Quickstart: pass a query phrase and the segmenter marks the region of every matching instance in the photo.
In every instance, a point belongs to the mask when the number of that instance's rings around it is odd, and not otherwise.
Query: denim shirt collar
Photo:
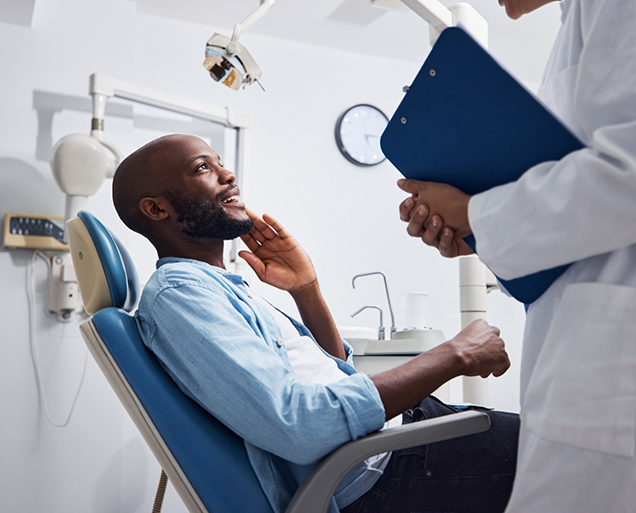
[[[220,267],[211,265],[206,262],[198,260],[179,257],[162,257],[156,261],[156,270],[167,264],[174,263],[189,263],[205,269],[207,271],[212,271],[220,274],[229,280],[238,285],[244,286],[246,282],[244,280],[241,275],[234,274]]]

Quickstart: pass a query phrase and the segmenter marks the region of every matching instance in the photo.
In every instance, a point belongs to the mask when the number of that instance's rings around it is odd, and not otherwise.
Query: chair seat
[[[142,342],[134,318],[123,310],[115,308],[108,308],[98,311],[81,331],[105,374],[164,470],[186,504],[187,500],[178,487],[191,485],[202,503],[200,511],[232,513],[242,511],[271,513],[272,511],[249,462],[243,440],[182,392],[176,384],[164,370],[155,356]],[[88,329],[94,331],[92,340],[88,340]],[[113,360],[119,370],[111,365]],[[105,362],[109,369],[103,368]]]

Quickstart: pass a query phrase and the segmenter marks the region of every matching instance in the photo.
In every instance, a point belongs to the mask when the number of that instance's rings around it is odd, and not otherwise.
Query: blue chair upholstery
[[[273,513],[249,462],[243,440],[182,392],[141,340],[135,321],[130,312],[135,306],[139,296],[137,276],[132,260],[123,246],[95,217],[86,212],[79,212],[78,217],[67,222],[69,245],[85,309],[94,317],[80,326],[81,333],[96,361],[188,509],[192,513]],[[296,493],[285,513],[325,513],[336,487],[348,472],[362,460],[376,454],[485,431],[490,423],[488,415],[481,412],[468,411],[385,430],[344,445],[318,463]]]

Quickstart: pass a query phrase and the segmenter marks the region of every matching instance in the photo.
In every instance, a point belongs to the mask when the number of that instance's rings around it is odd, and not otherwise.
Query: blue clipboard
[[[382,151],[389,161],[407,178],[450,184],[471,195],[514,181],[528,169],[542,162],[559,160],[571,152],[584,148],[584,144],[532,94],[495,61],[486,50],[461,28],[453,27],[442,32],[421,69],[388,124],[380,140]],[[565,265],[513,280],[499,280],[512,296],[526,304],[534,302],[570,265]],[[475,241],[472,235],[464,240],[475,251]]]

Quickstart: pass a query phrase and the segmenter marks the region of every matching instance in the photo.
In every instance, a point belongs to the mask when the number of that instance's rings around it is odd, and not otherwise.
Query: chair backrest
[[[82,334],[99,366],[190,512],[273,512],[248,461],[243,440],[182,392],[141,340],[134,318],[128,312],[134,308],[138,298],[137,276],[132,260],[121,243],[91,213],[79,212],[78,217],[67,222],[69,243],[80,290],[86,310],[94,316],[81,326]]]

